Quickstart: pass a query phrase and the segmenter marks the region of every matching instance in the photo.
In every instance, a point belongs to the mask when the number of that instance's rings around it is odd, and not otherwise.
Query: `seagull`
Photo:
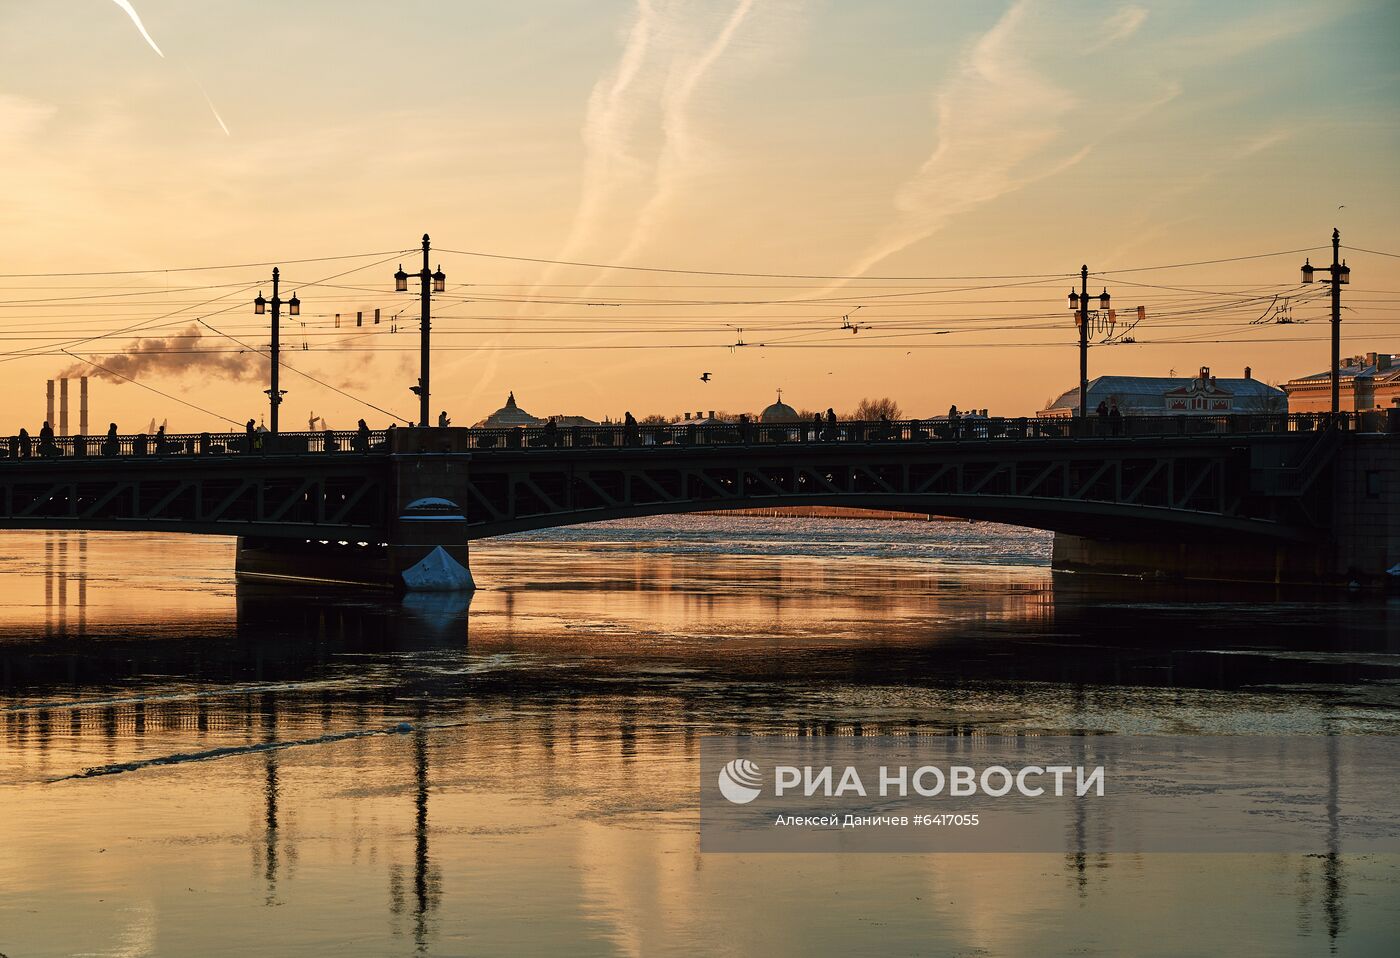
[[[700,376],[700,381],[707,383],[711,380],[712,372],[703,372]]]

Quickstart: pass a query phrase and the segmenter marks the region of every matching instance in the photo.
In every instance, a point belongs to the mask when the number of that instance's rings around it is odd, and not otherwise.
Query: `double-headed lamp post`
[[[270,409],[269,416],[269,430],[273,435],[278,433],[278,410],[285,391],[279,388],[280,347],[280,310],[282,303],[279,293],[280,269],[275,267],[272,274],[273,296],[271,300],[270,377],[270,388],[264,391],[269,398]],[[255,315],[265,315],[269,301],[260,292],[254,301]],[[300,316],[300,301],[294,293],[287,304],[290,316]]]
[[[1087,416],[1088,369],[1087,362],[1090,299],[1087,289],[1088,268],[1085,264],[1081,269],[1081,292],[1077,293],[1071,288],[1068,298],[1069,309],[1075,313],[1076,322],[1079,328],[1079,413],[1081,417]],[[1111,297],[1106,289],[1097,297],[1100,311],[1109,311]]]
[[[1330,274],[1331,294],[1331,411],[1334,416],[1340,412],[1340,382],[1339,378],[1340,356],[1341,286],[1350,282],[1350,271],[1345,262],[1339,260],[1339,230],[1334,228],[1332,239],[1333,256],[1331,265],[1323,269]],[[1316,269],[1310,265],[1310,260],[1306,259],[1301,269],[1302,282],[1306,284],[1313,282]]]
[[[445,292],[445,276],[440,267],[435,271],[430,271],[430,236],[425,233],[422,239],[422,268],[418,275],[421,282],[421,326],[420,349],[420,375],[418,385],[410,388],[420,399],[419,428],[427,427],[430,422],[430,325],[431,321],[430,292]],[[401,266],[394,275],[396,292],[407,292],[408,275]]]

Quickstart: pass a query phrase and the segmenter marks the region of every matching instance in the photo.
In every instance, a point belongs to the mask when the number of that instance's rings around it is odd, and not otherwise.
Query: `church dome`
[[[518,407],[512,390],[505,405],[488,416],[476,425],[480,427],[496,427],[531,426],[540,424],[544,421],[528,413]]]
[[[793,423],[801,421],[801,417],[795,409],[782,402],[780,391],[776,402],[765,408],[760,415],[760,423]]]

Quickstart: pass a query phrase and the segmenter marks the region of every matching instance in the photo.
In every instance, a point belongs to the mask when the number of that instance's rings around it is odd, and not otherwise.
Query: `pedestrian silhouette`
[[[44,421],[40,430],[39,449],[39,453],[41,457],[49,457],[55,454],[57,450],[54,443],[54,432],[52,427],[48,421]]]
[[[446,428],[450,426],[451,421],[444,410],[440,412],[437,424],[439,428]]]
[[[111,456],[119,455],[120,451],[120,445],[117,433],[117,424],[113,421],[109,426],[104,444],[104,454]]]

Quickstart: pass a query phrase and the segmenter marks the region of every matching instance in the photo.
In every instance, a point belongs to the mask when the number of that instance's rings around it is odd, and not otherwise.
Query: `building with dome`
[[[764,409],[760,415],[760,422],[764,424],[775,424],[798,423],[803,421],[799,413],[792,407],[783,402],[781,390],[779,390],[776,401]]]
[[[504,405],[483,419],[474,424],[473,428],[497,428],[530,427],[544,425],[549,418],[553,418],[558,426],[589,425],[597,425],[595,421],[582,416],[556,415],[549,417],[537,417],[527,412],[519,407],[511,390]]]
[[[496,410],[483,419],[474,424],[474,428],[509,428],[517,426],[526,427],[541,425],[546,421],[534,416],[518,407],[512,390],[504,406]]]

